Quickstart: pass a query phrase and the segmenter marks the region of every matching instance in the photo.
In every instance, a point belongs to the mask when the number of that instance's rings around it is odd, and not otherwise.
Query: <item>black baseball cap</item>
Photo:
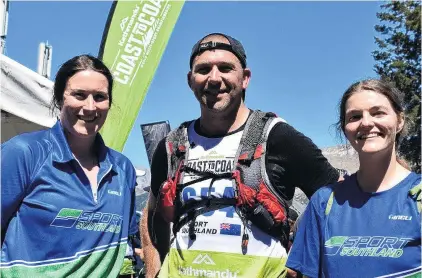
[[[246,55],[245,51],[241,42],[230,36],[220,33],[212,33],[205,36],[201,39],[193,46],[190,58],[190,67],[192,70],[192,64],[195,57],[201,53],[207,50],[214,49],[221,49],[226,50],[231,52],[238,58],[241,63],[243,68],[246,68]],[[229,44],[225,43],[211,41],[202,43],[203,40],[212,35],[219,35],[225,37],[229,42]]]

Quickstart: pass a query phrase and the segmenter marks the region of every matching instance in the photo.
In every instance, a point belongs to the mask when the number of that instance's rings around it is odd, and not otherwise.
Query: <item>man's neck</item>
[[[201,110],[200,126],[201,132],[207,135],[215,136],[218,135],[223,135],[234,131],[238,129],[247,121],[250,111],[246,106],[242,103],[239,108],[233,111],[226,113],[208,113]]]
[[[357,175],[357,179],[362,190],[366,192],[378,192],[385,191],[392,188],[404,178],[410,172],[397,162],[397,158],[394,149],[391,153],[365,154],[360,155],[359,159],[360,161],[360,167]]]

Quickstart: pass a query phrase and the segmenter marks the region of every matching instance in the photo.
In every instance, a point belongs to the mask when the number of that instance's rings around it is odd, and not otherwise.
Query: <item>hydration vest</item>
[[[160,187],[159,208],[164,219],[169,222],[173,222],[173,230],[174,236],[185,224],[189,223],[189,236],[191,240],[195,240],[194,224],[197,216],[207,212],[230,206],[234,206],[245,227],[248,220],[266,233],[279,239],[283,245],[287,247],[289,231],[287,202],[281,197],[270,183],[265,167],[265,155],[268,131],[271,122],[277,118],[275,114],[262,112],[257,110],[252,112],[246,123],[234,162],[234,171],[230,173],[215,173],[211,171],[199,171],[187,166],[187,159],[190,146],[188,139],[188,127],[193,122],[185,122],[177,129],[170,132],[166,139],[166,146],[168,162],[168,178]],[[201,200],[189,200],[182,205],[181,198],[182,189],[187,186],[207,179],[211,180],[208,192],[208,198]],[[215,198],[211,196],[211,189],[214,182],[220,179],[231,179],[235,193],[233,198]],[[182,184],[184,173],[194,174],[200,178]],[[242,239],[242,249],[247,248],[249,237],[244,228]]]

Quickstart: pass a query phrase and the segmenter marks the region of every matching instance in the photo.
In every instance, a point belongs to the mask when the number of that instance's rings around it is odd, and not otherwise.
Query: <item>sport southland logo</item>
[[[67,228],[71,228],[76,222],[83,212],[83,210],[74,209],[66,208],[62,208],[50,225],[53,226]]]
[[[99,232],[105,232],[120,233],[123,220],[122,216],[117,214],[98,212],[83,211],[83,210],[68,208],[62,208],[56,216],[50,225],[51,226],[65,228],[74,228],[83,230],[87,230]]]
[[[325,255],[334,256],[334,255],[347,256],[377,257],[382,257],[397,258],[403,255],[405,245],[414,240],[410,238],[386,237],[384,236],[333,236],[325,242]]]
[[[210,258],[208,254],[202,255],[203,254],[199,254],[193,261],[192,263],[195,264],[204,264],[202,263],[209,265],[215,265],[214,261]]]

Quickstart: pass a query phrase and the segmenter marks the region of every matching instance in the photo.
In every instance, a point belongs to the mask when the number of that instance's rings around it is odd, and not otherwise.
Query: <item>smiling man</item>
[[[151,168],[151,193],[141,226],[147,277],[154,277],[159,272],[160,277],[188,277],[192,276],[227,277],[284,277],[286,273],[285,265],[289,232],[287,200],[293,197],[295,186],[300,187],[309,198],[320,186],[337,181],[339,176],[311,140],[273,114],[250,110],[245,104],[245,95],[251,76],[251,71],[247,66],[245,50],[240,42],[228,35],[214,33],[204,37],[194,45],[190,58],[190,70],[187,75],[188,83],[200,105],[201,115],[197,120],[184,123],[159,144],[154,155]],[[170,222],[174,238],[170,246]]]

